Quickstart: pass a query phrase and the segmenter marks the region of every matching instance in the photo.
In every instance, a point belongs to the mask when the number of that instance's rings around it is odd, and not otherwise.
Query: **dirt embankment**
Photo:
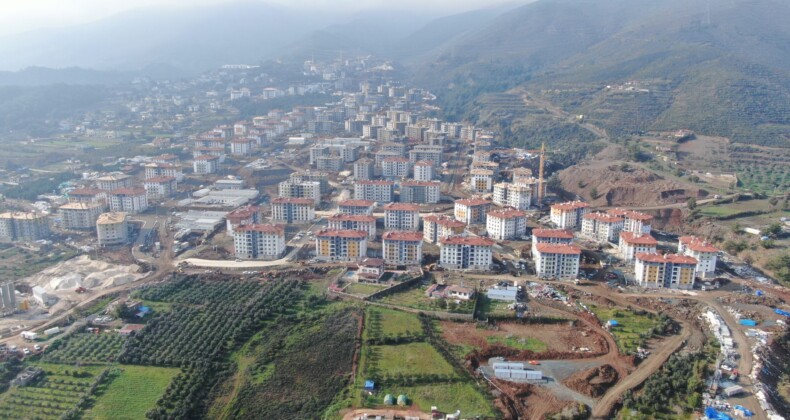
[[[563,189],[571,193],[579,195],[594,206],[617,206],[640,207],[658,206],[685,202],[689,197],[702,198],[709,196],[708,191],[694,186],[665,178],[648,170],[625,164],[598,161],[578,165],[562,170],[559,174]]]
[[[619,378],[617,371],[610,365],[606,364],[598,367],[576,373],[563,382],[567,387],[585,395],[595,398],[602,396],[608,389],[616,383]]]
[[[581,413],[586,413],[587,408],[577,402],[560,400],[548,390],[542,387],[530,384],[523,384],[494,380],[495,385],[505,394],[499,396],[494,403],[505,413],[504,418],[509,420],[522,419],[529,419],[558,418],[573,418],[574,414],[579,415],[579,418],[586,418]]]

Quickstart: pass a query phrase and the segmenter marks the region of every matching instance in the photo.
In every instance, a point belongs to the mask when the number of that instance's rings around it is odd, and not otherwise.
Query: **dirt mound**
[[[573,166],[558,173],[564,190],[580,196],[595,206],[653,206],[685,202],[688,197],[702,198],[707,196],[708,192],[692,185],[670,180],[648,170],[633,166],[633,164],[607,163],[599,161]]]
[[[38,285],[50,292],[65,292],[72,291],[78,287],[83,287],[91,289],[100,289],[118,286],[132,282],[142,278],[144,274],[139,273],[139,267],[135,265],[118,265],[96,260],[91,260],[88,256],[84,255],[53,266],[23,280],[33,286]]]
[[[595,398],[602,396],[608,389],[616,383],[619,378],[617,371],[610,365],[606,364],[601,366],[577,373],[567,379],[562,383],[567,387],[585,395]]]
[[[505,419],[577,418],[586,418],[585,413],[589,413],[589,409],[585,406],[573,401],[560,400],[550,391],[541,387],[529,384],[520,384],[504,381],[494,380],[497,387],[503,393],[497,398],[496,405],[505,412]],[[579,413],[580,417],[574,417],[573,413]]]

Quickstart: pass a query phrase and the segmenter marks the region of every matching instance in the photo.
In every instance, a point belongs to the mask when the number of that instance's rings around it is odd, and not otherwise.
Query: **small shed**
[[[372,380],[365,380],[364,386],[364,390],[369,391],[373,391],[375,388],[375,382]]]

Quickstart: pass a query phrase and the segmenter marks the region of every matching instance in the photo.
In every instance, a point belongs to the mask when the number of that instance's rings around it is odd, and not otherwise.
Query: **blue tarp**
[[[765,293],[764,292],[760,290],[756,290],[755,295],[758,296],[764,296]]]
[[[746,417],[750,417],[754,415],[754,413],[744,407],[740,405],[735,405],[734,408],[735,410],[739,410],[744,413],[742,414]]]
[[[616,320],[610,320],[606,323],[610,326],[618,326],[619,324],[620,323]]]
[[[145,313],[149,313],[151,311],[150,307],[145,306],[141,306],[139,309],[139,311]]]
[[[375,388],[375,384],[374,381],[370,380],[366,380],[365,382],[364,389],[368,390],[372,390]]]
[[[712,407],[708,407],[705,411],[705,415],[708,419],[713,420],[733,420],[733,418],[728,415],[724,413],[719,412],[713,408]]]
[[[785,311],[780,309],[775,309],[775,313],[782,315],[786,317],[790,317],[790,312]]]
[[[748,319],[741,319],[739,322],[741,325],[748,326],[752,327],[757,326],[758,323],[756,321]]]

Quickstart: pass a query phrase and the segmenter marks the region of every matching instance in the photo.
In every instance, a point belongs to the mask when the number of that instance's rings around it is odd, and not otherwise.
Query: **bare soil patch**
[[[616,370],[610,365],[606,364],[598,367],[579,372],[562,382],[565,386],[578,392],[596,399],[601,396],[612,386],[618,381],[619,376]]]

